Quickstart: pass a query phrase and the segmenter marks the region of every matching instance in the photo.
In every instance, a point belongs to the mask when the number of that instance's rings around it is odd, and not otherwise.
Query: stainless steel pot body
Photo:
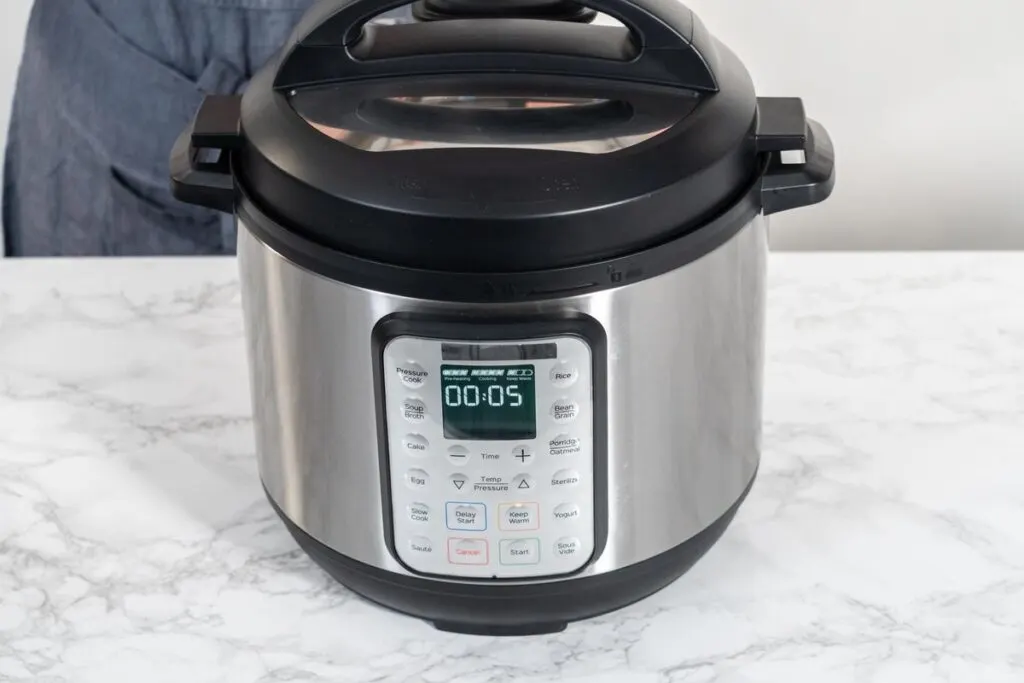
[[[721,517],[740,498],[754,476],[760,457],[767,232],[766,219],[758,215],[722,247],[665,275],[579,297],[506,305],[469,305],[402,297],[355,287],[317,275],[290,262],[261,242],[239,221],[239,255],[260,473],[269,495],[287,517],[310,536],[348,558],[394,574],[411,574],[390,552],[386,539],[386,503],[382,498],[372,340],[376,323],[392,313],[504,313],[517,316],[576,311],[598,320],[607,334],[607,492],[607,540],[602,550],[577,576],[604,574],[652,558],[687,541]]]

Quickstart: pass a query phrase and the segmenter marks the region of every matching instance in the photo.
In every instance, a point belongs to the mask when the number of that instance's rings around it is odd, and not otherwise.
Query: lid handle
[[[831,195],[835,185],[835,157],[833,143],[826,129],[818,122],[807,118],[802,100],[798,98],[758,98],[757,150],[771,155],[767,170],[762,179],[762,202],[764,214],[769,215],[822,202]]]
[[[391,26],[367,24],[377,15],[407,4],[409,0],[329,0],[315,5],[300,24],[286,50],[275,81],[275,88],[285,89],[388,77],[416,77],[453,74],[510,73],[525,75],[588,77],[711,92],[719,90],[714,70],[715,45],[696,15],[676,0],[579,0],[579,4],[618,19],[625,28],[529,19],[461,19]]]
[[[235,187],[230,165],[230,152],[241,148],[242,140],[239,131],[241,96],[233,95],[210,95],[205,98],[194,118],[176,141],[170,156],[171,186],[173,196],[183,202],[227,213],[234,211]],[[212,155],[213,159],[207,160],[206,155]]]

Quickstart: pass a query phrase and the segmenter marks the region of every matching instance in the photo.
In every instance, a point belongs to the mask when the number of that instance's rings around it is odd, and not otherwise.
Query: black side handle
[[[606,79],[717,93],[716,44],[694,13],[676,0],[579,0],[580,5],[617,18],[625,28],[598,26],[575,22],[509,18],[459,19],[413,24],[367,25],[374,17],[406,4],[410,0],[324,0],[302,20],[282,61],[274,84],[278,90],[387,77],[413,78],[442,75],[506,73]]]
[[[241,95],[211,95],[206,97],[192,122],[178,138],[172,150],[170,162],[172,195],[181,201],[227,213],[233,212],[236,194],[230,166],[230,151],[240,148],[242,141],[240,133]],[[205,159],[209,155],[215,156],[212,160]]]
[[[758,98],[758,113],[757,147],[759,152],[772,155],[762,183],[762,202],[764,215],[769,215],[822,202],[831,195],[835,184],[835,160],[833,143],[826,129],[819,123],[807,118],[802,100],[795,98]],[[796,163],[788,163],[783,152],[795,152],[799,158]]]

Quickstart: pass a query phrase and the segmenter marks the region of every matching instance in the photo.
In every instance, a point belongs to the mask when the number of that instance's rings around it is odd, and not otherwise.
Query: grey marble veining
[[[347,681],[467,683],[691,683],[1024,682],[1024,255],[773,255],[764,459],[758,484],[725,537],[692,572],[663,592],[629,609],[573,626],[557,636],[513,639],[455,636],[367,604],[333,583],[300,553],[263,498],[254,464],[235,265],[227,260],[8,262],[0,265],[0,680],[45,683]]]

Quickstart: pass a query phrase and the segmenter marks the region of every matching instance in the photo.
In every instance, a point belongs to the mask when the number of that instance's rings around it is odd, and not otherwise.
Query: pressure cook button
[[[575,366],[567,362],[563,361],[556,364],[552,369],[550,373],[550,380],[553,385],[560,388],[566,388],[572,386],[577,380],[579,376],[579,371]]]
[[[430,509],[426,504],[417,502],[409,505],[407,509],[411,521],[422,523],[426,523],[430,521]]]
[[[563,521],[569,521],[579,518],[581,513],[579,506],[572,503],[564,503],[554,508],[553,515],[556,520]]]
[[[514,531],[535,530],[539,529],[539,505],[535,503],[513,503],[499,505],[499,526],[502,531]]]
[[[574,470],[564,469],[557,472],[552,476],[551,485],[558,488],[574,487],[580,483],[580,474]]]
[[[423,367],[413,361],[409,363],[398,365],[395,370],[401,381],[407,387],[413,389],[418,389],[424,385],[429,374]]]
[[[450,481],[455,490],[463,490],[467,483],[468,478],[465,474],[457,473],[450,476]]]
[[[407,454],[417,457],[421,457],[426,456],[428,452],[429,444],[426,438],[418,434],[408,434],[402,439],[402,444]]]
[[[528,464],[533,461],[534,453],[531,447],[524,445],[519,445],[512,449],[512,458],[521,464]]]
[[[423,489],[429,484],[429,475],[425,470],[419,469],[410,469],[406,474],[406,481],[410,488],[415,489]]]
[[[489,561],[489,551],[487,541],[482,539],[448,538],[448,558],[450,564],[475,565],[486,565]]]
[[[552,417],[556,423],[563,424],[570,422],[576,418],[579,412],[579,405],[570,399],[560,399],[553,404],[550,411]]]
[[[582,548],[582,544],[578,538],[570,537],[564,537],[557,540],[554,545],[553,549],[555,557],[562,558],[569,558],[578,555]]]
[[[549,441],[549,454],[556,457],[569,456],[575,455],[581,452],[581,443],[579,438],[566,434],[560,434]]]
[[[426,537],[418,536],[410,539],[409,544],[410,549],[416,552],[421,553],[428,554],[433,552],[432,541]]]
[[[468,461],[469,455],[468,449],[462,446],[453,446],[448,449],[448,457],[451,462],[455,464],[462,464]]]
[[[505,540],[500,541],[500,562],[504,565],[527,565],[538,564],[540,557],[540,543],[539,539],[533,538],[527,539]]]
[[[531,476],[524,474],[519,474],[512,481],[512,491],[526,491],[535,489],[536,485],[535,480]]]
[[[415,423],[421,423],[425,421],[427,414],[426,406],[422,400],[411,398],[405,398],[402,403],[402,413],[406,420]]]
[[[483,531],[487,529],[486,514],[486,506],[478,503],[462,503],[448,502],[446,506],[446,519],[448,530],[464,530]]]

